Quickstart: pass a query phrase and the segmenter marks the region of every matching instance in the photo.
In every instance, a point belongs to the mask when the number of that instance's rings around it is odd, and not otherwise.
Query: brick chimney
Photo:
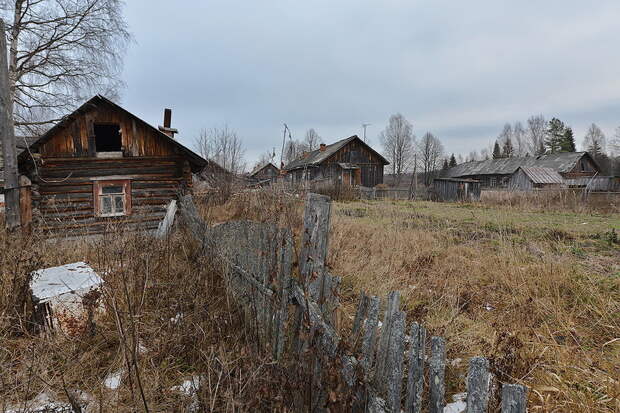
[[[321,142],[319,150],[322,152],[326,150],[326,144],[322,143]]]
[[[178,130],[174,128],[171,128],[171,109],[165,107],[164,111],[164,115],[163,126],[159,126],[158,129],[165,134],[174,139],[174,134],[178,133]]]

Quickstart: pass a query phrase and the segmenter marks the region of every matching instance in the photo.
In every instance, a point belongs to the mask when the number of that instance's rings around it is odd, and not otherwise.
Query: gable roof
[[[249,175],[250,177],[254,176],[264,169],[270,166],[274,168],[278,171],[280,170],[272,163],[270,161],[262,166],[257,166]]]
[[[305,157],[300,157],[288,163],[284,168],[284,170],[290,170],[302,168],[310,166],[316,166],[326,160],[352,141],[356,140],[363,144],[365,147],[378,156],[385,166],[389,164],[389,163],[384,157],[360,139],[356,134],[350,137],[325,146],[324,150],[317,149],[308,153]]]
[[[444,175],[446,177],[456,177],[482,175],[506,175],[513,174],[520,167],[530,167],[549,168],[560,173],[565,173],[571,171],[582,157],[586,156],[598,167],[596,163],[587,152],[561,152],[531,157],[520,157],[493,159],[482,161],[463,163],[447,170]]]
[[[533,183],[538,184],[562,184],[564,181],[563,177],[556,171],[550,168],[538,167],[519,167],[518,169],[522,170],[530,179]]]
[[[43,144],[53,137],[55,133],[66,126],[79,115],[95,108],[99,105],[106,105],[125,114],[129,117],[144,125],[153,132],[161,139],[166,141],[178,149],[186,156],[194,172],[207,166],[207,161],[199,155],[166,134],[110,100],[101,95],[95,95],[70,114],[63,117],[61,121],[56,124],[41,136],[28,143],[31,150],[36,150],[37,146]],[[24,147],[17,156],[22,159],[26,151]],[[19,142],[18,144],[18,152],[19,150]]]

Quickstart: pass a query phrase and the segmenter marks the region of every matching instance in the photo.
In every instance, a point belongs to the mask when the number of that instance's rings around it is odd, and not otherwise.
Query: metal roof
[[[561,184],[565,181],[560,174],[556,171],[550,168],[534,167],[520,167],[521,170],[530,178],[533,183],[538,184]]]
[[[286,170],[291,170],[311,166],[315,166],[320,164],[346,145],[356,139],[377,155],[386,165],[390,163],[382,156],[368,145],[361,140],[356,134],[350,137],[325,146],[324,150],[318,149],[310,152],[299,158],[292,161],[283,168]]]
[[[566,173],[573,169],[577,163],[583,156],[587,156],[591,159],[587,152],[563,152],[559,153],[547,154],[534,157],[518,157],[484,160],[486,161],[469,162],[458,165],[446,171],[444,177],[458,177],[482,175],[507,175],[512,174],[520,167],[532,167],[549,168],[561,173]]]

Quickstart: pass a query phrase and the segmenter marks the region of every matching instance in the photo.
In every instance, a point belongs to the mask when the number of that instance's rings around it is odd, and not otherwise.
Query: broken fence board
[[[368,312],[367,318],[364,324],[361,354],[362,365],[365,371],[366,376],[370,374],[370,369],[374,361],[374,353],[378,324],[378,318],[380,303],[379,297],[374,296],[369,299]]]
[[[420,413],[422,404],[422,396],[424,384],[424,371],[425,351],[426,329],[415,321],[411,326],[410,335],[411,340],[409,354],[407,392],[404,413]]]
[[[490,379],[489,368],[489,363],[487,359],[482,357],[473,357],[470,361],[467,379],[467,413],[486,413],[488,404],[488,396]]]
[[[374,382],[376,386],[384,391],[387,355],[387,350],[389,342],[392,317],[399,308],[400,292],[396,291],[393,291],[388,294],[386,305],[385,313],[377,350],[376,362],[374,374]]]
[[[445,367],[446,363],[445,358],[445,340],[441,337],[431,337],[431,348],[430,371],[430,396],[429,413],[443,413],[445,405]]]
[[[405,313],[401,311],[397,311],[392,315],[390,337],[387,349],[388,357],[387,356],[386,370],[387,404],[391,412],[400,412],[400,407],[402,386],[404,351],[405,321]]]
[[[526,413],[527,409],[527,388],[524,386],[516,384],[505,384],[502,386],[501,403],[501,413]]]

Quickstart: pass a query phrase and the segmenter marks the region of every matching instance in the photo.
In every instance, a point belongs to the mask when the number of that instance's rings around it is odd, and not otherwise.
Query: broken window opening
[[[94,127],[95,140],[96,152],[122,152],[122,141],[120,125],[118,124],[95,124]]]

